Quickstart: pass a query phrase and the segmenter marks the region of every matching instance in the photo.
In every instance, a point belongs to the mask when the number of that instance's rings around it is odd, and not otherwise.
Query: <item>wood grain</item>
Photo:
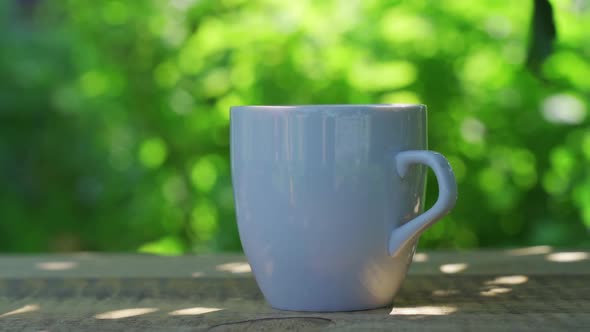
[[[206,331],[321,330],[432,330],[449,331],[478,329],[486,331],[509,330],[590,330],[590,264],[588,252],[576,250],[557,251],[547,247],[530,253],[514,251],[441,252],[420,254],[392,307],[375,310],[343,313],[309,313],[281,311],[270,308],[263,299],[241,255],[225,255],[162,257],[142,255],[105,255],[95,254],[20,256],[0,256],[0,331],[60,331],[64,330],[115,331]]]

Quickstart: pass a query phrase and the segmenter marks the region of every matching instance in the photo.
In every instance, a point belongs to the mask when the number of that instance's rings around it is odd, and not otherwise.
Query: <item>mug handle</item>
[[[454,207],[457,199],[457,186],[454,174],[448,161],[444,156],[436,152],[424,150],[410,150],[397,153],[394,157],[396,171],[401,178],[404,178],[411,164],[423,164],[429,166],[435,173],[439,189],[439,195],[435,204],[428,210],[411,220],[393,230],[390,236],[388,248],[390,256],[396,256],[409,244],[415,241],[421,233],[443,217]]]

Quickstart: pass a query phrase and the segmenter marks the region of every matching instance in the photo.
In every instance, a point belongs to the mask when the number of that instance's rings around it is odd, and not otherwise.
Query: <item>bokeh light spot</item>
[[[565,192],[569,184],[568,179],[560,175],[553,171],[550,171],[543,175],[542,183],[543,187],[546,191],[548,193],[555,195],[557,195]]]
[[[221,68],[217,68],[208,73],[201,81],[202,89],[203,94],[208,97],[217,97],[222,95],[227,92],[230,87],[230,83],[229,72],[225,69]]]
[[[173,112],[183,115],[191,112],[194,106],[194,101],[192,95],[184,89],[178,89],[173,92],[170,98],[169,105]]]
[[[468,117],[462,122],[461,129],[461,134],[464,140],[470,143],[479,143],[483,142],[486,129],[485,125],[477,119],[473,117]]]
[[[193,230],[198,237],[203,240],[208,240],[212,238],[214,234],[217,229],[217,223],[218,219],[216,207],[208,201],[204,200],[200,200],[195,207],[192,212],[191,226]]]
[[[122,24],[126,22],[129,16],[129,12],[125,2],[119,1],[109,1],[103,5],[102,14],[105,21],[109,24],[114,25],[118,25]]]
[[[252,86],[256,78],[254,70],[254,61],[250,62],[240,59],[242,60],[232,67],[230,74],[231,84],[241,89],[246,89]]]
[[[385,40],[392,43],[399,44],[411,44],[417,46],[416,44],[430,44],[430,47],[436,47],[436,43],[431,42],[435,35],[433,26],[429,19],[403,9],[397,8],[397,6],[383,14],[380,26],[381,34]]]
[[[462,75],[467,84],[471,83],[476,84],[485,84],[488,88],[494,85],[498,85],[500,86],[504,84],[507,72],[504,70],[504,65],[497,53],[491,49],[482,49],[467,56],[463,66]]]
[[[155,68],[154,73],[154,78],[157,84],[162,87],[167,88],[174,86],[180,78],[180,74],[175,64],[171,62],[163,62]]]
[[[580,89],[590,89],[590,66],[587,60],[584,56],[582,52],[560,51],[552,55],[543,66],[544,71],[548,78],[563,80],[569,81],[571,85],[579,88]]]
[[[194,186],[199,190],[203,192],[208,192],[212,190],[216,183],[218,174],[216,167],[211,158],[206,156],[199,159],[195,164],[192,169],[191,174],[191,179]]]
[[[179,51],[177,58],[179,67],[182,72],[186,74],[197,74],[202,70],[204,66],[204,62],[202,58],[198,56],[199,54],[199,42],[196,34],[191,35]]]
[[[163,184],[162,189],[165,199],[171,203],[179,203],[188,196],[188,191],[184,182],[181,177],[176,175],[171,175]]]
[[[513,175],[513,180],[520,188],[527,189],[532,187],[537,183],[536,163],[535,156],[530,151],[523,149],[515,149],[510,151],[509,155],[509,159],[510,167],[512,171]]]
[[[92,70],[85,73],[81,76],[80,81],[81,87],[84,94],[89,97],[96,97],[101,95],[106,92],[109,84],[108,77],[103,72]]]
[[[415,67],[411,62],[405,61],[393,61],[389,62],[377,63],[358,62],[352,66],[348,76],[348,80],[352,86],[361,91],[375,91],[388,90],[400,88],[407,86],[415,82],[417,75],[417,71]]]
[[[482,189],[486,192],[490,193],[494,193],[500,191],[505,185],[506,180],[505,176],[502,171],[492,167],[488,167],[480,171],[479,178],[479,184]]]
[[[139,158],[141,162],[145,167],[154,169],[160,167],[166,159],[167,155],[167,148],[165,142],[161,139],[156,137],[145,140],[141,145],[139,152]]]
[[[510,21],[507,17],[499,15],[494,15],[487,18],[485,22],[485,28],[488,34],[493,38],[498,39],[502,39],[509,36],[512,31],[512,26]]]
[[[564,176],[568,176],[574,168],[576,164],[576,158],[574,155],[573,151],[566,147],[557,147],[551,151],[550,156],[551,165],[553,170]]]
[[[230,117],[230,109],[232,106],[236,106],[244,104],[243,100],[235,93],[230,93],[224,97],[219,100],[216,105],[216,109],[217,111],[225,121],[229,121]]]
[[[542,113],[545,119],[549,122],[559,124],[568,124],[572,125],[581,123],[586,118],[586,108],[583,102],[576,96],[569,94],[557,94],[549,97],[544,100],[542,106]]]

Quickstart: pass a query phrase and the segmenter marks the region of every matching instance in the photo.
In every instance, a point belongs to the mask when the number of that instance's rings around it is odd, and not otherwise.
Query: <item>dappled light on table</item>
[[[30,305],[26,305],[20,308],[1,314],[0,313],[0,318],[15,315],[31,312],[38,311],[40,307],[40,306],[36,304],[32,304]]]
[[[436,289],[438,290],[434,290],[432,293],[433,296],[440,296],[438,297],[450,296],[455,295],[459,293],[459,290],[453,289]]]
[[[481,290],[480,295],[488,297],[496,296],[496,295],[509,293],[513,290],[511,288],[499,287],[494,287],[487,290],[482,291]]]
[[[551,331],[587,331],[590,321],[588,317],[590,260],[562,263],[548,261],[545,254],[537,255],[509,256],[506,249],[455,252],[445,251],[427,252],[429,260],[411,271],[392,302],[386,306],[373,310],[346,312],[295,312],[276,309],[265,299],[251,273],[234,274],[230,271],[218,271],[216,267],[228,270],[245,265],[247,258],[243,254],[227,253],[169,257],[135,254],[95,254],[92,259],[78,260],[77,255],[0,255],[0,331],[104,331],[197,330],[274,331],[278,330],[415,331],[454,331],[472,328],[494,331],[546,330]],[[372,260],[367,260],[353,277],[358,287],[371,296],[381,296],[377,288],[382,280],[377,276],[369,277],[370,272],[383,274],[371,267]],[[34,268],[38,262],[71,261],[79,262],[77,270],[43,271]],[[465,271],[447,275],[440,271],[441,264],[469,264]],[[578,252],[584,249],[555,250],[551,253]],[[277,261],[261,261],[260,269],[265,270],[265,263]],[[284,287],[291,287],[294,282],[288,281]]]
[[[214,312],[220,311],[224,309],[220,308],[206,307],[192,307],[194,308],[189,308],[176,310],[169,313],[169,315],[176,316],[180,316],[199,315]]]
[[[428,259],[428,255],[425,253],[415,253],[413,257],[413,262],[426,262]]]
[[[453,263],[451,264],[444,264],[439,267],[440,271],[446,274],[453,274],[461,272],[467,269],[468,265],[469,264],[463,263]]]
[[[69,270],[77,267],[78,263],[77,262],[67,261],[55,261],[51,262],[45,262],[37,263],[36,266],[39,269],[49,271],[58,271]]]
[[[527,282],[528,281],[528,277],[523,275],[514,275],[510,276],[504,276],[498,277],[493,280],[486,282],[487,285],[514,285],[523,284]]]
[[[93,316],[97,319],[104,319],[106,320],[119,319],[137,316],[148,314],[159,310],[156,308],[130,308],[128,309],[124,309],[106,312]]]
[[[523,256],[534,255],[547,254],[551,252],[553,250],[551,246],[543,245],[539,246],[535,246],[515,249],[508,250],[505,252],[509,255],[514,256]]]
[[[561,263],[569,262],[573,262],[585,260],[589,259],[590,255],[586,252],[557,252],[559,253],[555,253],[547,255],[546,258],[549,261]]]
[[[244,262],[233,262],[229,263],[223,264],[217,266],[216,268],[218,271],[229,272],[236,274],[249,273],[251,272],[251,268],[249,264]]]
[[[405,307],[395,308],[395,306],[389,314],[394,316],[398,315],[400,316],[415,315],[446,315],[451,314],[457,311],[457,307],[451,306],[421,306],[417,307]]]

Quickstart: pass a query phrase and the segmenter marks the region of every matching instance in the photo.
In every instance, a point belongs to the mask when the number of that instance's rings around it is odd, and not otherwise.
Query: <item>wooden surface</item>
[[[274,310],[266,304],[255,283],[243,255],[230,254],[172,257],[160,257],[145,255],[109,255],[86,253],[71,255],[0,255],[0,331],[202,331],[312,330],[358,330],[457,331],[469,330],[488,331],[547,330],[590,331],[590,252],[577,250],[558,250],[542,246],[500,251],[418,253],[403,286],[391,307],[368,311],[341,313],[305,313]]]

